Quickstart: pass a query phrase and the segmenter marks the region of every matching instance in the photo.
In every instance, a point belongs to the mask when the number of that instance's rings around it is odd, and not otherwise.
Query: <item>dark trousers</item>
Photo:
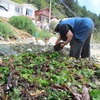
[[[73,37],[70,43],[70,52],[69,56],[72,57],[78,58],[77,59],[81,57],[82,58],[90,57],[90,42],[92,31],[91,29],[88,33],[88,35],[84,41],[83,42],[78,40],[77,39]]]

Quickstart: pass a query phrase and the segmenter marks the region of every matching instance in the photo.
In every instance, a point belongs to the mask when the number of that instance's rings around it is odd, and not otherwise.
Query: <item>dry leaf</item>
[[[39,91],[39,90],[35,92],[31,92],[30,95],[33,96],[38,96],[42,94],[42,95],[46,95],[46,94],[45,90]]]

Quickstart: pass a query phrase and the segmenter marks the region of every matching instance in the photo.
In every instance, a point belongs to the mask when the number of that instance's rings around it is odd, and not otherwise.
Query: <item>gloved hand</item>
[[[60,45],[64,43],[62,42],[60,42],[54,46],[54,51],[58,51],[62,49],[64,48]]]

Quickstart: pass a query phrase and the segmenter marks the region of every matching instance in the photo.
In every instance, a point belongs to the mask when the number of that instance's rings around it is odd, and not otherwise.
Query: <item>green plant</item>
[[[7,82],[7,77],[9,74],[9,70],[8,66],[2,67],[1,65],[0,68],[0,82],[4,84],[5,83]]]
[[[41,79],[37,78],[37,84],[39,84],[39,86],[45,87],[49,85],[49,82],[45,79]]]
[[[47,30],[40,30],[38,33],[38,37],[36,38],[39,38],[45,41],[47,39],[48,39],[53,36],[57,36],[51,33]]]
[[[9,19],[9,23],[16,27],[17,28],[21,30],[24,30],[28,32],[32,35],[36,32],[36,27],[33,23],[32,20],[24,16],[14,16]]]
[[[100,100],[100,90],[93,89],[90,93],[91,99],[92,100]]]
[[[90,69],[83,69],[78,72],[79,74],[79,75],[85,76],[83,77],[88,78],[89,78],[94,75],[95,71],[94,71]]]
[[[16,38],[17,34],[12,27],[8,24],[1,21],[0,22],[0,36],[1,36],[6,39],[10,39],[8,38],[12,37]]]
[[[14,56],[9,57],[5,57],[2,59],[3,63],[3,65],[1,62],[0,73],[0,81],[2,85],[6,85],[8,81],[7,80],[8,77],[12,67],[13,67],[12,73],[13,72],[14,72],[12,77],[10,80],[13,84],[12,83],[13,87],[11,92],[10,90],[8,95],[10,99],[8,100],[18,100],[22,99],[22,100],[31,98],[31,99],[35,100],[35,98],[36,96],[38,100],[40,100],[39,98],[43,98],[42,100],[44,100],[44,98],[49,100],[73,100],[72,92],[82,93],[82,84],[86,82],[88,86],[88,88],[90,92],[91,100],[99,100],[100,91],[99,90],[99,84],[97,83],[99,81],[99,78],[95,76],[99,76],[99,70],[100,68],[98,66],[98,72],[96,73],[97,70],[93,69],[95,68],[94,63],[88,63],[88,61],[82,62],[81,61],[83,60],[78,60],[67,57],[66,56],[56,52],[51,52],[53,53],[47,52],[34,53],[32,52],[25,52],[25,53]],[[94,76],[97,81],[97,82],[92,81],[91,82],[91,78],[94,78]],[[78,69],[73,65],[77,65],[79,67]],[[39,90],[40,92],[36,93],[37,90]],[[45,93],[47,94],[45,97]],[[86,67],[83,66],[87,65],[86,66]],[[43,89],[43,92],[41,92],[42,91]],[[32,91],[32,96],[31,94]],[[9,64],[9,68],[8,66]]]
[[[16,89],[15,87],[11,93],[10,91],[10,98],[8,99],[13,100],[22,100],[20,96],[20,91],[16,86]]]
[[[13,1],[21,4],[22,3],[26,1],[27,0],[11,0]]]

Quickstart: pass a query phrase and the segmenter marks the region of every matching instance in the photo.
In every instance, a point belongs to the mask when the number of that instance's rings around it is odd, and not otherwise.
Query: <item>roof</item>
[[[31,4],[21,4],[21,6],[27,6],[32,8],[36,10],[38,9]]]
[[[49,16],[49,8],[46,8],[42,9],[35,11],[35,16],[43,15],[47,17]]]

